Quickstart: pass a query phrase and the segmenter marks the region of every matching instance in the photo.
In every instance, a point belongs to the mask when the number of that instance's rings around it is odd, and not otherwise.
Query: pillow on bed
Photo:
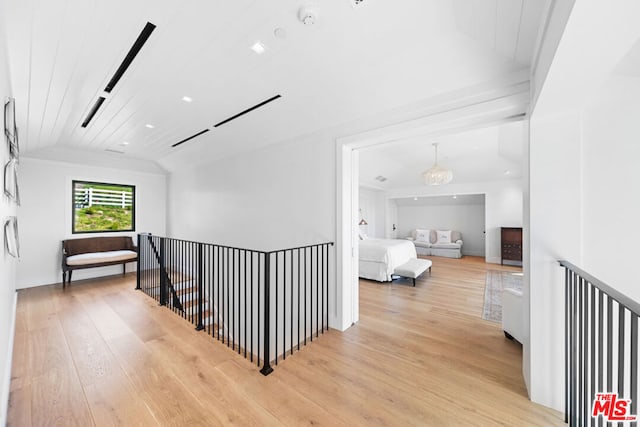
[[[417,229],[416,230],[415,240],[418,241],[430,243],[430,238],[431,230],[427,230]]]
[[[442,230],[438,230],[436,231],[437,237],[437,243],[451,243],[451,230],[447,230],[443,231]]]

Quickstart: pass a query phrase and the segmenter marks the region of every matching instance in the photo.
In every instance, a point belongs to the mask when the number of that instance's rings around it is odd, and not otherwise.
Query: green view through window
[[[72,233],[110,232],[125,231],[135,231],[135,186],[73,180],[72,185],[73,221]]]

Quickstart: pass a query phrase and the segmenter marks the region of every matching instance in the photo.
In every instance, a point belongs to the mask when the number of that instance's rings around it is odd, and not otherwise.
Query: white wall
[[[361,214],[368,224],[359,227],[361,231],[365,232],[369,237],[380,238],[385,238],[385,201],[384,192],[361,187],[359,189],[359,209],[361,209]]]
[[[504,182],[489,190],[485,195],[486,215],[486,261],[490,263],[501,263],[501,227],[523,227],[523,192],[521,180]]]
[[[523,348],[530,361],[530,396],[534,401],[558,409],[562,408],[564,397],[564,327],[564,314],[563,273],[557,261],[564,258],[580,264],[581,239],[580,190],[581,166],[579,161],[580,145],[580,114],[567,113],[538,117],[534,115],[531,121],[530,170],[530,268],[529,272],[530,324],[530,335],[525,334]]]
[[[398,206],[395,200],[391,199],[387,199],[385,214],[386,212],[386,226],[385,233],[384,237],[394,239],[399,237],[398,228],[397,229],[398,221]]]
[[[259,250],[280,249],[335,240],[335,182],[334,149],[328,138],[324,144],[319,141],[315,138],[282,144],[266,149],[241,155],[195,168],[181,168],[170,175],[168,216],[169,234],[174,237]]]
[[[485,204],[460,204],[458,205],[416,206],[398,206],[398,232],[401,237],[409,236],[414,229],[455,230],[461,232],[464,243],[462,249],[463,255],[485,256],[485,240],[484,236],[485,218]]]
[[[522,227],[523,221],[523,215],[522,184],[520,179],[502,181],[462,184],[449,184],[445,186],[421,187],[393,190],[385,193],[388,198],[395,198],[416,197],[432,195],[478,194],[485,194],[485,260],[490,263],[500,263],[500,227]]]
[[[526,140],[523,158],[523,245],[522,249],[523,267],[523,308],[522,312],[523,336],[523,358],[522,367],[523,377],[529,396],[531,388],[531,364],[530,329],[529,325],[531,308],[530,303],[530,278],[531,264],[530,241],[531,220],[530,193],[530,122],[528,122],[525,128],[529,136]]]
[[[603,88],[594,103],[584,112],[583,133],[583,230],[583,268],[599,279],[634,299],[640,302],[640,287],[637,280],[638,244],[640,240],[640,142],[640,129],[637,124],[640,113],[640,75],[636,76],[613,76]]]
[[[13,347],[13,340],[16,294],[16,260],[5,252],[4,232],[2,231],[0,255],[0,425],[5,425],[11,373],[11,362]],[[9,71],[7,65],[6,43],[4,29],[0,26],[0,97],[3,106],[6,97],[11,95]],[[6,197],[3,190],[0,196],[0,220],[2,225],[7,217],[16,215],[16,205]],[[2,145],[0,149],[0,166],[4,167],[5,163],[9,160],[9,154],[3,130],[2,137]],[[17,102],[25,102],[25,100],[17,100]]]
[[[564,330],[563,273],[556,260],[566,259],[609,282],[612,287],[638,295],[628,280],[635,276],[634,266],[637,261],[636,226],[639,210],[636,202],[627,199],[637,191],[637,131],[633,128],[638,117],[637,86],[632,84],[613,85],[598,97],[598,91],[609,78],[619,62],[640,37],[637,18],[640,14],[640,3],[631,1],[601,2],[594,0],[575,2],[548,70],[536,69],[535,81],[543,80],[531,118],[529,157],[529,269],[525,268],[525,295],[529,294],[529,334],[524,343],[524,371],[532,401],[561,410],[564,406],[563,385],[563,334]],[[602,246],[612,242],[609,236],[598,236],[613,226],[624,238],[617,239],[613,248]]]
[[[17,274],[18,288],[24,288],[61,282],[61,241],[66,239],[96,236],[96,234],[72,234],[71,190],[72,179],[136,185],[136,232],[149,232],[160,235],[166,235],[166,175],[146,173],[29,158],[23,156],[21,160],[21,193],[22,203],[20,208],[21,242],[22,255]],[[73,273],[73,280],[116,274],[122,271],[122,265],[82,270],[78,270]],[[99,236],[118,235],[130,235],[135,237],[135,233],[100,233]],[[128,271],[135,271],[135,263],[128,264]]]
[[[530,396],[534,401],[559,409],[563,407],[564,355],[563,327],[564,319],[563,271],[556,262],[561,259],[567,260],[635,300],[640,302],[640,290],[636,284],[637,243],[640,239],[640,230],[637,225],[640,214],[640,172],[638,165],[640,150],[637,121],[640,108],[640,78],[614,77],[587,110],[533,116],[531,123],[530,173],[530,254],[529,281],[525,281],[530,300],[529,327],[530,335],[524,339],[525,367],[529,365]]]

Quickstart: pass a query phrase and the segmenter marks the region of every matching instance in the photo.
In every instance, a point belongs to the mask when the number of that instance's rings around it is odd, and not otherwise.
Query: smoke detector
[[[312,7],[304,6],[299,9],[298,13],[298,17],[301,22],[305,25],[309,26],[315,24],[317,20],[317,9]]]

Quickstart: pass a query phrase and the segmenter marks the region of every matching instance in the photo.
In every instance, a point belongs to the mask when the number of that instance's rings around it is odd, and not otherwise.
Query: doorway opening
[[[344,138],[338,139],[336,148],[338,177],[337,181],[338,259],[337,327],[343,331],[359,320],[359,284],[358,275],[359,245],[363,216],[360,204],[360,191],[383,191],[384,214],[379,216],[377,208],[373,225],[366,224],[367,230],[386,238],[407,237],[405,229],[400,230],[398,222],[398,208],[394,200],[432,196],[449,196],[483,194],[485,198],[485,258],[487,262],[499,263],[499,228],[506,220],[495,216],[493,207],[502,200],[512,200],[519,197],[521,211],[514,213],[522,222],[522,182],[518,183],[519,191],[501,188],[492,181],[486,181],[486,190],[480,190],[465,178],[465,174],[487,164],[479,154],[474,156],[472,142],[460,143],[454,142],[460,135],[478,133],[493,128],[506,128],[511,124],[526,123],[528,91],[528,82],[520,82],[514,86],[504,87],[471,95],[466,99],[458,99],[454,102],[434,107],[431,113],[418,119]],[[419,182],[408,183],[402,175],[396,172],[404,167],[396,165],[395,153],[400,152],[401,145],[405,144],[412,148],[405,152],[411,162],[419,164],[426,171],[434,161],[416,152],[416,147],[429,146],[436,140],[452,140],[449,146],[469,154],[462,167],[456,168],[459,179],[450,184],[428,188]],[[367,159],[368,153],[377,151],[388,154],[380,156],[380,162],[392,168],[387,177],[384,173],[368,173],[367,178],[363,180],[363,159]],[[516,128],[522,142],[520,150],[528,144],[527,125],[515,126],[510,131]],[[503,154],[509,149],[509,144],[497,142],[495,148]],[[503,177],[514,172],[508,169],[498,171]],[[387,181],[402,184],[394,187],[384,187]],[[385,179],[381,184],[379,176]],[[380,205],[379,199],[375,204]]]

